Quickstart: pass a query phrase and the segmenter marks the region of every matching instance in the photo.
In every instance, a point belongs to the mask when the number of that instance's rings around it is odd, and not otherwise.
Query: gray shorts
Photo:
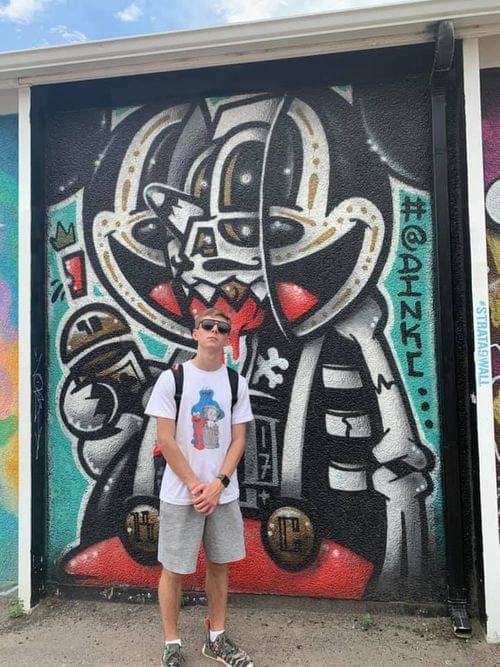
[[[203,544],[206,559],[215,563],[227,563],[243,559],[245,555],[245,547],[243,529],[243,521],[238,500],[223,504],[219,504],[211,516],[207,517],[197,512],[192,505],[176,505],[160,501],[160,522],[158,542],[158,559],[164,568],[179,574],[190,574],[196,571],[197,559],[200,545]]]

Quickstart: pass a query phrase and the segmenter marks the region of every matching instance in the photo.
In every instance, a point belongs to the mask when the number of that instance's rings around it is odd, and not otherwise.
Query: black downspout
[[[447,562],[447,583],[448,605],[454,632],[457,636],[466,638],[471,636],[471,625],[467,609],[467,597],[465,583],[463,539],[463,520],[461,496],[458,433],[457,390],[454,319],[452,258],[451,251],[451,225],[449,205],[448,149],[447,132],[447,89],[454,52],[454,30],[452,21],[442,21],[437,28],[435,52],[431,81],[434,198],[434,220],[436,243],[436,279],[437,301],[440,311],[437,323],[438,362],[442,448],[442,454]]]

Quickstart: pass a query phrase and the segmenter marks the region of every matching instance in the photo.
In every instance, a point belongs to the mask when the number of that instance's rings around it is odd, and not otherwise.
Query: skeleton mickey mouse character
[[[354,93],[322,88],[279,95],[256,94],[134,109],[115,128],[83,195],[83,227],[90,264],[116,305],[96,305],[72,315],[64,326],[66,340],[76,321],[93,313],[99,334],[81,331],[82,358],[68,354],[60,412],[78,443],[78,460],[95,482],[84,504],[80,542],[61,562],[67,575],[85,577],[91,547],[116,548],[118,536],[136,563],[148,566],[154,563],[154,521],[143,521],[146,510],[154,514],[152,451],[155,430],[142,411],[153,383],[164,363],[148,362],[130,339],[127,355],[118,355],[125,331],[104,332],[110,317],[125,323],[126,317],[173,347],[167,366],[191,355],[191,320],[212,305],[231,315],[230,360],[248,380],[256,419],[240,469],[241,504],[249,532],[258,523],[262,561],[285,572],[313,567],[342,552],[345,572],[360,562],[357,597],[376,585],[389,588],[406,567],[408,577],[416,577],[425,561],[426,529],[425,499],[432,490],[430,474],[434,459],[422,442],[386,336],[387,305],[377,286],[388,253],[392,228],[392,192],[386,164],[368,146]],[[217,447],[217,414],[207,402],[196,446]],[[90,422],[100,413],[102,424],[90,432],[84,429],[77,396],[96,399],[85,404]],[[310,590],[342,596],[331,581],[324,584],[324,570]],[[108,377],[130,376],[136,402],[120,397],[131,390]]]

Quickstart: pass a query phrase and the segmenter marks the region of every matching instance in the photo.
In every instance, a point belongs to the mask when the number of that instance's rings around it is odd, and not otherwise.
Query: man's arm
[[[244,452],[246,443],[246,423],[232,424],[231,431],[232,439],[219,472],[229,477],[233,474]],[[195,486],[191,491],[194,498],[194,507],[198,512],[209,515],[215,510],[224,487],[220,479],[216,479],[209,483],[202,483]]]
[[[199,485],[200,483],[178,446],[175,440],[175,420],[162,417],[157,417],[157,444],[170,467],[177,476],[187,487],[191,493],[195,487]]]

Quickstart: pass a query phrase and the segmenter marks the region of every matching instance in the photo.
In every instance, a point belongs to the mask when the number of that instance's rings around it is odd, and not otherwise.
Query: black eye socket
[[[256,142],[247,142],[242,144],[230,153],[226,160],[222,173],[222,179],[219,206],[222,211],[240,211],[257,212],[259,208],[259,199],[264,149],[263,144]]]
[[[285,247],[298,242],[304,236],[304,229],[302,224],[290,219],[276,217],[267,219],[267,228],[266,232],[268,240],[269,246],[273,248]]]
[[[132,231],[133,238],[140,243],[154,249],[165,249],[168,242],[173,237],[159,220],[153,218],[141,221],[135,224]]]
[[[225,240],[234,245],[246,247],[256,247],[259,243],[259,227],[257,219],[243,219],[224,221],[219,222],[218,227],[219,231]]]

